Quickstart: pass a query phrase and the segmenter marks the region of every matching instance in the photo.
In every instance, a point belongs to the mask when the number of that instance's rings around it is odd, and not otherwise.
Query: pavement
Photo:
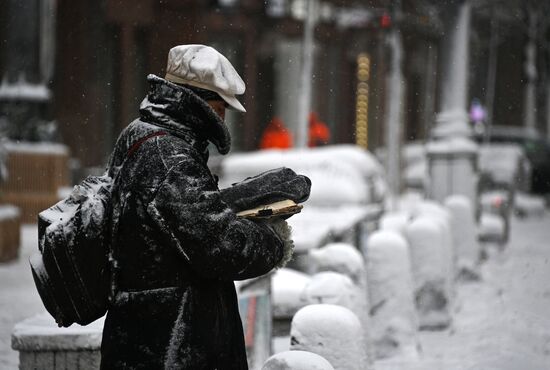
[[[523,219],[513,219],[511,239],[507,247],[502,251],[491,249],[489,260],[482,265],[483,281],[458,285],[453,327],[447,330],[436,332],[421,332],[419,336],[421,355],[417,361],[408,361],[397,359],[376,363],[376,370],[420,369],[424,370],[437,369],[493,369],[506,370],[526,369],[535,370],[550,369],[550,283],[550,212],[545,212],[542,216]],[[37,249],[37,230],[35,225],[24,225],[22,229],[22,246],[19,259],[10,263],[0,264],[0,370],[18,369],[18,354],[11,349],[11,331],[16,323],[45,310],[35,289],[28,265],[28,257]]]
[[[376,370],[440,370],[467,370],[471,369],[496,370],[546,370],[550,369],[550,286],[550,214],[546,211],[542,216],[523,219],[513,218],[511,230],[511,239],[503,252],[491,247],[489,259],[482,265],[482,281],[458,284],[453,325],[449,330],[434,332],[419,332],[419,339],[422,353],[417,361],[409,361],[396,359],[377,363]]]

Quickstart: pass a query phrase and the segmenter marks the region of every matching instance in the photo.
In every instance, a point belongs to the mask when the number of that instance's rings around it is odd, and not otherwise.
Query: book
[[[293,201],[288,199],[269,204],[263,205],[250,209],[239,212],[237,214],[238,217],[253,219],[261,218],[265,219],[273,217],[284,217],[286,218],[290,216],[300,212],[303,207],[302,205],[298,205]]]

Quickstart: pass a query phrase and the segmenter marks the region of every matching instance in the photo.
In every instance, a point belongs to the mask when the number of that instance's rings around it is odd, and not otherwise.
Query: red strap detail
[[[152,138],[158,136],[162,136],[167,135],[167,132],[163,131],[159,131],[150,134],[140,139],[131,146],[128,151],[127,154],[128,157],[132,155],[143,143]]]

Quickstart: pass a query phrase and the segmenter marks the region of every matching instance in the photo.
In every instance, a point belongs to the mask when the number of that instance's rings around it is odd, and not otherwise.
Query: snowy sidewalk
[[[418,369],[427,370],[434,369],[454,369],[515,370],[520,369],[541,370],[550,368],[550,287],[550,244],[550,215],[547,211],[543,218],[513,219],[511,240],[506,250],[501,253],[494,253],[482,267],[483,281],[476,283],[463,283],[458,286],[457,298],[458,306],[454,314],[454,324],[451,329],[443,332],[420,332],[422,353],[420,361],[399,363],[399,361],[377,362],[377,370]]]

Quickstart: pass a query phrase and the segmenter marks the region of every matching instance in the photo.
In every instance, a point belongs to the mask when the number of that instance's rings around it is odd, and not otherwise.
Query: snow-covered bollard
[[[426,216],[420,216],[408,225],[406,234],[410,247],[416,307],[419,314],[420,328],[434,330],[446,328],[451,324],[450,309],[451,294],[448,281],[452,276],[446,263],[445,240],[444,231],[434,218]]]
[[[274,355],[267,360],[262,367],[262,370],[334,370],[334,367],[325,359],[319,355],[311,352],[295,350],[296,351],[288,351],[279,353]]]
[[[368,239],[365,252],[367,264],[367,278],[369,283],[370,321],[372,327],[371,336],[374,341],[377,358],[384,358],[398,355],[407,356],[413,358],[417,356],[417,349],[418,345],[416,335],[418,325],[413,294],[413,286],[409,248],[405,239],[398,232],[387,230],[383,230],[373,233]]]
[[[437,224],[440,229],[442,240],[440,247],[442,254],[443,263],[445,276],[446,276],[446,288],[450,294],[450,298],[454,296],[456,287],[455,282],[455,278],[457,275],[457,258],[453,242],[451,226],[452,215],[446,208],[439,203],[431,200],[424,200],[418,204],[416,211],[416,218],[426,216],[432,219],[435,224]]]
[[[292,320],[291,335],[291,350],[301,350],[315,353],[323,357],[337,370],[363,370],[368,368],[367,355],[363,343],[363,330],[358,317],[351,311],[345,307],[329,304],[317,304],[306,306],[298,311]]]
[[[347,308],[354,312],[364,325],[362,317],[366,317],[367,309],[365,303],[364,294],[358,285],[357,287],[348,276],[336,272],[326,271],[314,275],[309,283],[305,286],[302,298],[309,304],[318,304],[322,303],[339,305]]]
[[[467,196],[457,194],[447,197],[444,204],[451,214],[451,231],[454,250],[457,258],[457,270],[458,278],[479,279],[478,263],[480,258],[480,246],[477,237],[477,233],[474,210]]]
[[[310,298],[324,296],[325,300],[310,303],[328,303],[339,304],[351,309],[359,318],[363,326],[365,338],[365,345],[367,349],[369,360],[374,360],[374,352],[371,337],[371,328],[369,317],[368,288],[365,262],[363,256],[360,251],[350,244],[342,243],[331,243],[319,249],[310,251],[312,266],[312,271],[317,272],[330,271],[345,275],[353,282],[353,286],[349,286],[345,279],[338,278],[338,275],[322,274],[315,275],[310,283],[306,288],[305,294]],[[333,293],[329,294],[341,295],[348,290],[351,301],[348,305],[333,301],[328,297],[329,289],[326,289],[329,285],[333,287]],[[332,282],[323,283],[325,280],[329,280],[332,276],[336,276]],[[341,289],[336,285],[339,279],[343,289]]]
[[[366,282],[366,275],[364,261],[363,257],[359,251],[353,245],[345,243],[330,243],[321,248],[310,250],[310,260],[312,265],[311,269],[313,273],[328,271],[338,272],[347,276],[357,285],[365,288]]]
[[[290,332],[290,325],[293,315],[301,308],[308,304],[304,299],[303,294],[304,289],[311,280],[311,277],[301,272],[286,268],[283,268],[276,271],[272,277],[272,288],[273,326],[273,337],[288,337]]]

